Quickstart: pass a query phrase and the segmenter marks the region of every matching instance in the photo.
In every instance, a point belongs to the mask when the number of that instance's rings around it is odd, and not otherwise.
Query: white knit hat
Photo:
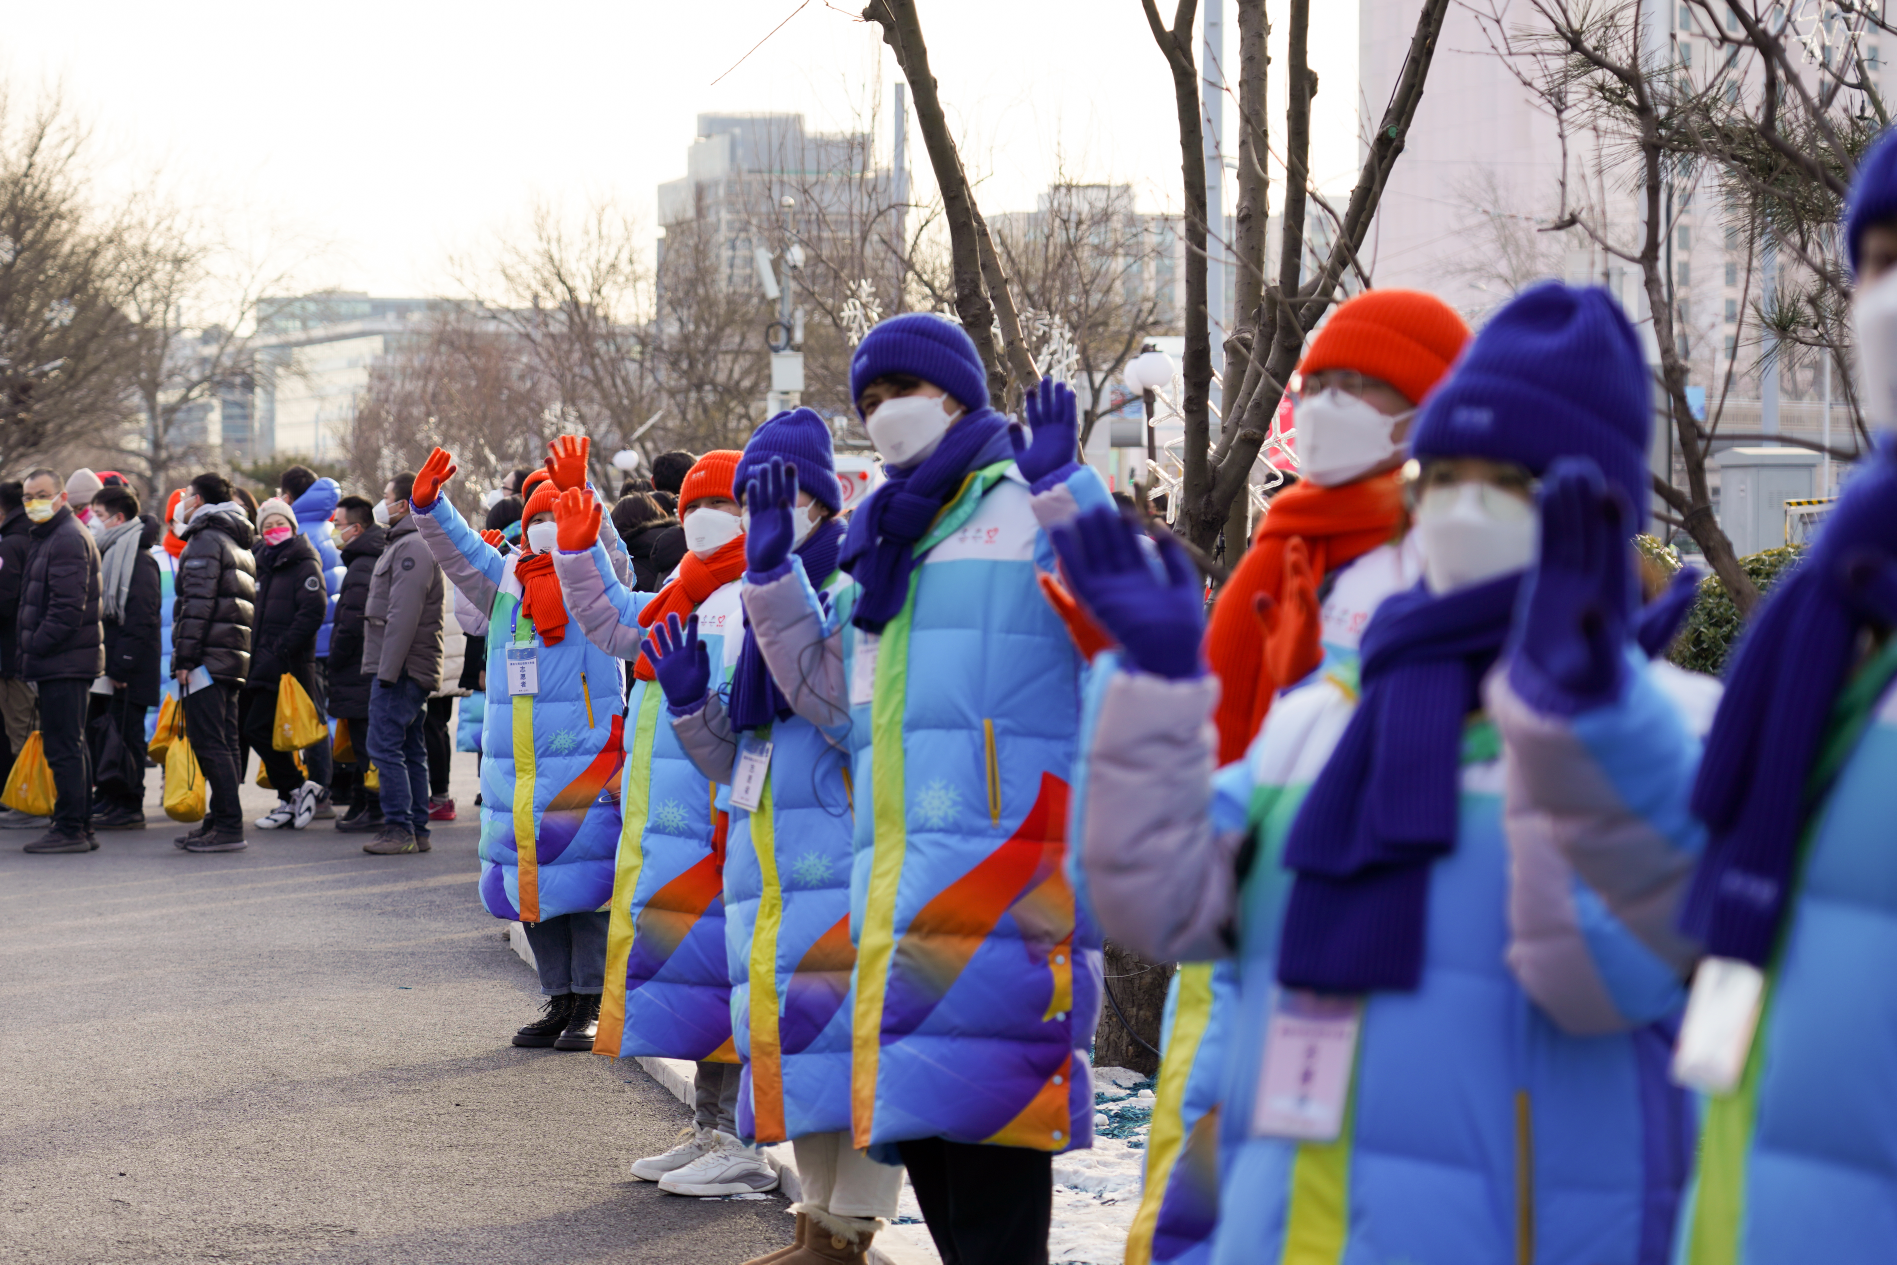
[[[273,514],[283,516],[294,530],[299,524],[291,505],[281,497],[270,497],[258,505],[256,522],[260,528],[267,517]]]
[[[70,475],[65,485],[65,490],[69,503],[76,507],[88,505],[104,485],[101,479],[89,468],[81,467]]]

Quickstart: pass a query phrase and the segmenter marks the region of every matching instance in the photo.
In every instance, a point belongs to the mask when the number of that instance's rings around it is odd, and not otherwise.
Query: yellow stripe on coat
[[[641,870],[643,833],[649,808],[652,759],[662,693],[655,682],[642,682],[631,753],[626,764],[622,795],[622,832],[616,856],[614,885],[610,909],[604,988],[594,1052],[616,1058],[621,1050],[625,1018],[627,973],[634,932],[631,908]]]

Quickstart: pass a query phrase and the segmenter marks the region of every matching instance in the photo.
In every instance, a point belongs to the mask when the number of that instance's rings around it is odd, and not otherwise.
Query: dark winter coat
[[[332,625],[328,709],[332,716],[361,720],[367,719],[373,674],[361,671],[365,624],[365,611],[372,574],[386,543],[386,530],[378,525],[371,525],[341,550],[341,560],[345,569]]]
[[[295,676],[307,691],[310,687],[317,640],[329,608],[322,564],[317,549],[305,535],[293,534],[278,545],[259,544],[254,553],[256,565],[256,611],[252,633],[252,652],[247,688],[276,690],[285,673]]]
[[[681,561],[686,551],[683,529],[676,519],[666,518],[641,524],[628,534],[622,536],[636,579],[635,590],[643,592],[656,592]]]
[[[446,579],[418,530],[415,514],[409,513],[389,529],[386,546],[374,569],[365,614],[364,668],[391,686],[405,675],[431,693],[439,687],[443,665]]]
[[[151,550],[163,537],[163,525],[151,514],[140,515],[142,528],[121,619],[104,621],[105,675],[124,684],[123,701],[131,707],[155,707],[161,703],[162,611],[162,575]]]
[[[30,528],[31,549],[19,604],[19,678],[29,681],[78,678],[92,680],[103,674],[105,659],[100,597],[100,558],[90,531],[63,505],[51,518]]]
[[[252,525],[241,504],[229,502],[200,508],[183,529],[186,546],[178,560],[173,625],[173,672],[204,666],[214,680],[242,685],[249,675],[256,594],[256,569],[251,547],[255,538]]]
[[[28,533],[32,524],[22,508],[12,512],[0,524],[0,676],[18,676],[18,607],[32,541]]]

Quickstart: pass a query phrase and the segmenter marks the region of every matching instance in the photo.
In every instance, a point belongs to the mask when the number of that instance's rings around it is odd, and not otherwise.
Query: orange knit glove
[[[546,460],[545,467],[556,488],[564,492],[585,487],[587,480],[588,458],[590,447],[590,437],[562,436],[549,445],[549,456]]]
[[[435,447],[417,474],[410,499],[415,508],[426,511],[435,503],[442,485],[454,476],[458,469],[451,455],[445,449]]]
[[[498,550],[504,541],[504,533],[499,529],[486,529],[480,532],[481,539],[490,546]]]
[[[554,513],[558,534],[558,547],[564,552],[578,552],[590,549],[597,539],[601,528],[602,510],[589,492],[581,487],[564,491],[554,502]]]

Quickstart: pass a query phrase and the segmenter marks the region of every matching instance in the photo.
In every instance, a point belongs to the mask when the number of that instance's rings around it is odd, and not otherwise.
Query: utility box
[[[1785,544],[1784,503],[1814,497],[1821,455],[1794,447],[1733,447],[1712,455],[1708,463],[1720,471],[1719,523],[1741,557]]]
[[[805,390],[804,369],[804,359],[802,351],[783,351],[771,353],[771,390],[776,393],[800,393]]]

